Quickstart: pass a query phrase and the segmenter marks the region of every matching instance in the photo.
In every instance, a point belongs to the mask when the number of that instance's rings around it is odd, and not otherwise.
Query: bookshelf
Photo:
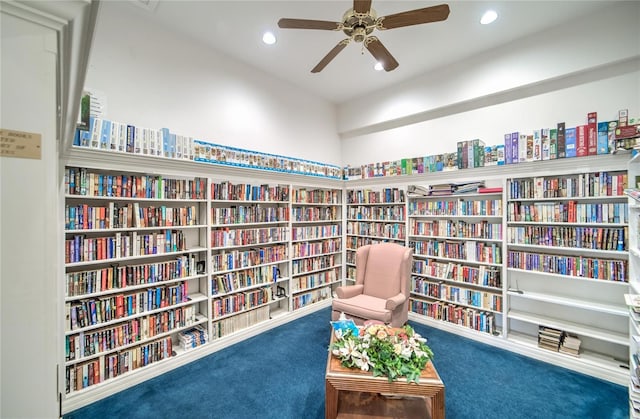
[[[120,155],[92,150],[75,152],[65,169],[78,171],[67,175],[64,187],[65,249],[77,240],[93,244],[133,240],[170,243],[169,252],[153,252],[141,245],[139,254],[112,253],[115,248],[100,244],[95,247],[113,249],[87,260],[68,259],[64,264],[64,303],[71,320],[71,308],[120,296],[127,297],[158,288],[156,283],[132,283],[123,288],[93,289],[81,284],[104,270],[144,271],[160,267],[170,273],[180,263],[180,273],[163,277],[160,286],[186,300],[95,324],[65,330],[59,347],[74,351],[74,358],[64,359],[65,370],[83,378],[91,363],[101,368],[111,362],[109,357],[148,346],[169,358],[152,357],[153,363],[72,391],[64,395],[63,408],[68,411],[193,360],[306,313],[329,305],[332,290],[355,268],[348,259],[360,244],[392,240],[415,248],[414,302],[439,304],[493,316],[494,329],[487,333],[411,311],[409,319],[616,382],[629,382],[629,372],[610,374],[614,370],[610,356],[622,347],[621,361],[629,358],[629,332],[605,326],[594,327],[602,317],[624,319],[623,283],[524,270],[508,265],[507,252],[516,251],[574,255],[584,250],[507,243],[506,229],[523,225],[509,216],[509,205],[547,204],[547,199],[532,200],[507,198],[509,181],[532,179],[542,171],[552,177],[595,172],[594,167],[618,174],[623,155],[576,159],[571,171],[560,161],[425,174],[408,179],[399,176],[343,182],[327,179],[302,178],[298,175],[261,172],[259,178],[248,168],[211,168],[195,162],[163,161],[156,157]],[[443,197],[407,196],[410,184],[456,182],[469,178],[484,178],[489,186],[503,185],[506,192]],[[90,334],[137,327],[136,322],[156,322],[159,317],[163,328],[137,340],[124,340],[115,347],[76,357],[76,342],[91,342]],[[583,351],[578,358],[537,348],[538,325],[572,331],[582,339]],[[113,187],[115,176],[144,177],[152,184],[170,185],[171,194],[105,196],[104,183],[96,188],[96,174]],[[459,251],[490,247],[495,263],[424,251],[437,243],[466,243]],[[448,266],[479,273],[497,282],[476,284],[445,273]],[[448,297],[462,292],[501,302],[501,306],[481,307]],[[582,204],[625,203],[626,197],[610,196],[579,199]],[[626,251],[587,250],[598,257],[626,261]],[[449,201],[452,209],[441,214],[421,211],[431,203]],[[74,188],[84,180],[86,192],[71,192],[70,178]],[[630,228],[624,224],[609,223],[601,228]],[[166,317],[186,320],[164,326]],[[136,224],[129,211],[143,214]],[[91,214],[91,228],[85,224],[84,214]],[[124,365],[135,358],[116,360]],[[196,196],[182,194],[197,189]],[[429,295],[429,285],[439,294]]]
[[[288,312],[288,246],[289,236],[288,227],[290,216],[289,202],[290,186],[283,184],[255,184],[226,181],[212,181],[211,186],[211,243],[211,301],[212,339],[218,339],[268,320],[279,313]]]
[[[383,187],[378,189],[347,189],[346,194],[347,201],[346,208],[346,276],[348,281],[355,281],[355,255],[357,248],[365,245],[383,242],[395,242],[406,246],[406,212],[405,187]]]
[[[78,393],[134,371],[179,355],[186,349],[177,344],[180,334],[187,333],[207,322],[207,275],[197,267],[206,257],[206,178],[165,177],[153,174],[110,171],[67,166],[64,175],[65,207],[64,211],[65,321],[64,335],[65,355],[65,394]]]
[[[292,217],[291,224],[291,285],[292,309],[297,310],[331,298],[333,290],[343,282],[343,262],[342,229],[343,217],[342,190],[334,188],[312,188],[301,186],[294,186],[292,191],[291,208]]]
[[[60,287],[64,310],[60,309],[60,323],[65,328],[59,339],[60,357],[62,363],[60,385],[69,389],[62,394],[62,410],[67,412],[168,371],[330,304],[331,290],[343,281],[343,191],[340,180],[242,167],[218,167],[196,162],[105,151],[75,149],[66,162],[60,189],[60,214],[64,214],[60,236],[63,244]],[[101,309],[114,304],[116,316],[91,318],[91,306]],[[331,279],[303,290],[298,284],[318,278],[324,273]],[[78,312],[82,314],[89,323],[78,323]],[[296,248],[302,256],[294,258]],[[310,248],[321,250],[311,255]]]
[[[627,170],[567,171],[562,173],[508,178],[507,183],[507,256],[508,338],[526,345],[536,346],[540,327],[556,329],[579,338],[580,348],[577,356],[541,348],[555,358],[566,357],[590,367],[596,365],[605,373],[618,376],[625,371],[622,366],[628,365],[629,328],[623,320],[629,315],[624,306],[623,294],[627,291],[629,251],[627,241],[629,231],[627,199],[623,192],[627,184]]]
[[[502,191],[494,193],[471,193],[436,196],[408,196],[409,246],[414,249],[414,261],[411,283],[411,311],[433,320],[446,322],[480,332],[496,335],[500,333],[503,314],[503,195]]]
[[[629,254],[629,286],[628,293],[632,296],[640,295],[640,196],[638,185],[640,178],[640,158],[637,154],[628,162],[628,188],[625,192],[628,198],[629,218],[629,234],[628,238]],[[628,384],[629,392],[629,405],[630,417],[640,418],[640,364],[639,360],[640,354],[640,304],[628,304],[629,326],[629,371],[630,375]]]

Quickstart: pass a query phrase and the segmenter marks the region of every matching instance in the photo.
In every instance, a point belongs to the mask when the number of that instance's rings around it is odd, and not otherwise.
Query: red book
[[[596,155],[598,147],[597,134],[597,112],[590,112],[587,116],[587,141],[588,155]]]
[[[501,187],[479,187],[477,190],[478,193],[499,193],[503,191],[503,188]]]
[[[587,125],[580,125],[576,127],[576,157],[583,157],[589,155],[588,150],[588,142]]]

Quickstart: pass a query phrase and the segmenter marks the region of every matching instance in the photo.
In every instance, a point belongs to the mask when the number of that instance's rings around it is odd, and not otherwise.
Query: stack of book
[[[563,338],[564,332],[560,330],[547,327],[543,325],[539,326],[538,343],[538,347],[558,352]]]
[[[183,350],[187,350],[201,346],[208,342],[208,332],[202,325],[198,325],[194,327],[179,333],[179,338],[180,346]]]
[[[579,351],[581,340],[575,335],[567,333],[565,334],[560,347],[559,352],[565,353],[573,356],[578,357],[579,355]]]
[[[483,181],[476,181],[474,182],[458,183],[452,185],[452,190],[455,194],[472,193],[477,193],[479,188],[483,188],[485,185]]]
[[[446,183],[442,184],[438,184],[430,185],[430,196],[435,196],[450,195],[454,192],[455,188],[455,184],[449,183]]]

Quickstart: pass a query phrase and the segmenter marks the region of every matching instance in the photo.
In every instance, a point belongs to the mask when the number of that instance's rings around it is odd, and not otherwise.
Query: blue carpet
[[[324,378],[329,338],[330,309],[326,308],[261,334],[65,415],[64,419],[127,418],[233,418],[324,419]],[[520,418],[561,419],[579,418],[620,419],[629,417],[627,388],[538,361],[420,324],[411,323],[417,332],[428,338],[428,343],[435,353],[434,363],[446,387],[446,416],[450,419]]]

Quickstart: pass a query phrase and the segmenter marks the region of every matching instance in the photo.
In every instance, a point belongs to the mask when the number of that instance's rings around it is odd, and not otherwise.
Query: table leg
[[[325,419],[334,419],[337,417],[338,405],[338,390],[331,384],[329,380],[326,380],[325,391]]]
[[[431,415],[432,419],[445,419],[445,389],[443,388],[435,394],[431,399]]]

